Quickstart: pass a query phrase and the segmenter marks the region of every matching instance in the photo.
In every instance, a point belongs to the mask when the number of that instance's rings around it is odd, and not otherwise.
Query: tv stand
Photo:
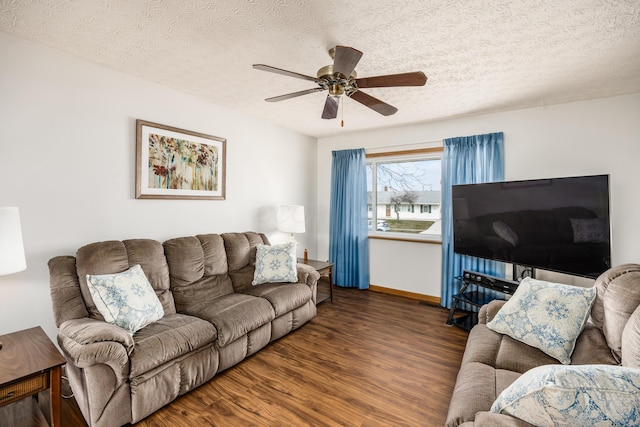
[[[454,278],[462,282],[462,286],[458,294],[452,295],[452,305],[446,323],[448,325],[455,325],[469,331],[478,321],[478,314],[479,308],[493,300],[505,300],[507,295],[513,294],[517,288],[518,282],[469,271],[464,271],[462,276]],[[466,304],[472,308],[462,316],[454,318],[455,312],[459,304]]]
[[[513,263],[512,266],[512,276],[513,280],[520,281],[526,277],[535,278],[536,276],[536,272],[535,268],[517,264]]]

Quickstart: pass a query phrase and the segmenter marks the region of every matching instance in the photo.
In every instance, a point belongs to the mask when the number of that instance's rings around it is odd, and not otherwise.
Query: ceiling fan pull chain
[[[341,103],[341,127],[344,127],[344,110],[346,106],[346,104],[343,99]]]

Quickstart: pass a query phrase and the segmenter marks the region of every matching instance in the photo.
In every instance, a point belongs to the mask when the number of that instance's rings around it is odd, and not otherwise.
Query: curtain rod
[[[437,141],[419,142],[413,143],[403,144],[384,146],[377,147],[365,148],[365,153],[373,153],[377,152],[381,150],[386,151],[401,151],[408,150],[423,149],[436,148],[443,147],[443,143],[442,139]],[[410,148],[412,147],[422,147],[420,148]]]
[[[366,158],[384,157],[391,156],[412,155],[417,154],[440,153],[444,151],[444,147],[441,146],[439,147],[421,148],[405,150],[386,151],[371,153],[365,153]]]

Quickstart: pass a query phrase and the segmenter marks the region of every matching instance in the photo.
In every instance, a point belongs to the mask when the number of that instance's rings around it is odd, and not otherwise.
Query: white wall
[[[19,206],[28,268],[22,272],[0,278],[0,334],[40,325],[54,339],[56,332],[50,301],[47,261],[55,255],[74,255],[77,248],[91,242],[110,239],[151,238],[159,240],[202,233],[245,231],[263,231],[275,242],[288,237],[275,231],[275,210],[281,203],[306,205],[308,230],[315,230],[316,139],[274,126],[149,82],[24,41],[0,33],[0,206]],[[227,138],[226,201],[182,200],[135,200],[135,122],[138,118],[207,134]],[[305,246],[315,256],[315,233],[298,235],[300,257]]]
[[[328,255],[329,204],[331,151],[350,148],[366,148],[389,147],[390,152],[397,146],[435,141],[451,137],[503,131],[505,136],[505,175],[507,180],[597,174],[610,174],[612,229],[612,260],[614,264],[633,262],[640,263],[640,199],[638,195],[640,179],[640,119],[640,94],[623,96],[478,116],[321,138],[318,143],[318,253],[321,258]],[[436,245],[370,240],[371,284],[433,296],[440,296],[441,246]],[[588,285],[593,281],[539,271],[539,277],[575,284]]]
[[[600,173],[611,174],[613,262],[640,262],[640,200],[638,194],[640,146],[640,94],[335,136],[319,139],[316,152],[315,139],[239,114],[173,90],[0,33],[0,206],[20,206],[28,270],[0,278],[0,334],[39,325],[53,338],[56,334],[49,294],[47,261],[55,255],[73,255],[78,247],[93,241],[142,237],[157,240],[200,233],[252,230],[266,232],[274,241],[287,238],[275,232],[274,209],[281,204],[305,204],[308,233],[298,235],[299,253],[307,246],[310,258],[328,258],[329,200],[331,150],[359,147],[396,149],[418,143],[429,146],[447,137],[502,131],[505,135],[507,180]],[[135,200],[135,122],[137,118],[227,138],[227,201]],[[440,296],[441,246],[432,244],[371,241],[371,284],[435,296]]]

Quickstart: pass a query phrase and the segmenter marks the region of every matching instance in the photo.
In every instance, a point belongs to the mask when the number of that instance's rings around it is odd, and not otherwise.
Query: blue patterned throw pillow
[[[489,329],[506,335],[540,350],[564,364],[571,364],[570,358],[575,347],[575,342],[588,318],[592,304],[596,296],[596,288],[585,288],[543,281],[525,277],[511,297],[487,325]]]
[[[525,373],[500,394],[492,406],[491,412],[510,415],[537,426],[545,427],[568,426],[628,427],[633,426],[640,426],[640,370],[626,367],[607,365],[579,365],[573,366],[545,365],[530,370]]]
[[[97,309],[103,316],[107,322],[117,325],[133,334],[138,330],[151,323],[160,319],[164,316],[164,310],[154,290],[147,279],[140,265],[136,265],[127,270],[118,274],[92,275],[86,275],[88,287]]]
[[[298,281],[297,273],[296,242],[290,242],[285,244],[269,245],[257,245],[256,262],[254,277],[252,284],[255,285],[266,283],[289,282],[294,283]]]

